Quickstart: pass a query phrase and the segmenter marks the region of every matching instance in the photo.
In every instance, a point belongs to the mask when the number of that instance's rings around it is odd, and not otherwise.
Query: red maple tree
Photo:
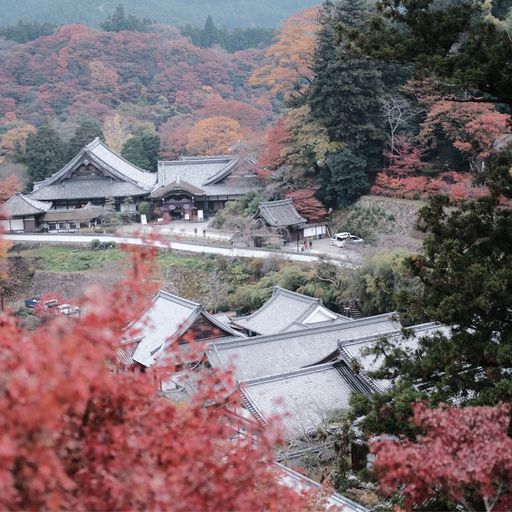
[[[160,377],[157,371],[133,372],[120,371],[113,350],[130,320],[138,316],[154,291],[154,280],[150,279],[153,250],[133,250],[131,270],[126,278],[107,293],[91,289],[80,302],[85,313],[80,320],[61,316],[50,318],[34,331],[21,329],[11,312],[0,315],[0,508],[4,510],[183,510],[302,510],[313,505],[309,497],[280,484],[273,465],[273,449],[276,438],[272,430],[255,430],[245,423],[246,435],[236,435],[241,425],[226,413],[226,405],[233,410],[237,405],[228,375],[207,374],[198,384],[198,392],[189,402],[180,404],[156,395],[155,383]]]
[[[295,207],[299,214],[311,223],[318,222],[326,218],[327,212],[322,204],[315,196],[316,188],[305,188],[296,191],[287,193],[286,197],[292,199]]]
[[[503,511],[512,509],[512,440],[509,435],[511,405],[501,405],[494,407],[475,407],[457,408],[445,406],[434,410],[430,409],[423,403],[414,405],[413,421],[422,431],[415,441],[382,440],[372,444],[372,450],[376,455],[374,468],[379,478],[382,489],[387,495],[397,491],[404,497],[407,510],[439,497],[460,504],[467,510]]]

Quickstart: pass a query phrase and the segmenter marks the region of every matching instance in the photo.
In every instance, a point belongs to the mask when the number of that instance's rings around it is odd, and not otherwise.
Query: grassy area
[[[84,272],[100,268],[108,262],[122,261],[126,256],[123,252],[117,249],[93,250],[64,246],[47,246],[25,249],[16,248],[16,250],[10,252],[10,256],[21,256],[25,258],[33,258],[38,260],[38,270],[53,272]]]

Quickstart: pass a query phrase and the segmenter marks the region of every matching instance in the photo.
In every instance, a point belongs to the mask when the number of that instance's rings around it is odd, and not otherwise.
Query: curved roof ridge
[[[386,318],[391,319],[393,314],[392,312],[358,319],[349,322],[335,323],[328,325],[324,325],[316,327],[306,327],[303,329],[292,331],[288,331],[272,334],[256,336],[239,340],[225,340],[214,344],[221,350],[227,347],[240,343],[247,345],[253,345],[276,341],[276,339],[293,338],[300,336],[309,336],[318,333],[328,332],[338,330],[351,329],[380,322]]]
[[[107,146],[98,137],[85,146],[68,162],[58,171],[44,180],[34,183],[33,192],[45,187],[53,184],[62,177],[72,170],[75,165],[85,156],[100,163],[114,176],[118,178],[129,182],[143,189],[154,185],[144,182],[144,179],[156,178],[156,174],[140,168],[130,162]],[[132,174],[135,173],[135,176],[115,168],[112,163],[107,162],[103,157],[94,151],[99,146],[128,166]]]
[[[214,184],[220,181],[229,175],[232,170],[240,161],[240,157],[236,157],[229,161],[225,167],[215,174],[209,178],[204,182],[204,185]]]
[[[286,372],[266,375],[261,376],[250,379],[244,380],[239,382],[240,385],[250,385],[257,384],[261,382],[269,382],[279,380],[290,377],[324,371],[325,370],[334,368],[336,364],[335,362],[329,362],[322,364],[309,366],[300,368]]]
[[[120,154],[111,148],[106,144],[97,136],[92,142],[85,146],[88,149],[92,149],[98,146],[101,146],[106,149],[120,159],[135,169],[145,174],[152,175],[156,173],[151,172],[136,165],[129,161]]]
[[[313,297],[278,286],[273,287],[275,295],[285,295],[303,302],[314,303],[318,304],[323,305],[322,299],[320,298]]]

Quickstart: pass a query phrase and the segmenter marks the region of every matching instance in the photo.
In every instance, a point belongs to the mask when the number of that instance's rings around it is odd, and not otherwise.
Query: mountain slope
[[[301,9],[317,4],[319,0],[171,0],[94,0],[0,0],[0,9],[2,13],[2,25],[13,23],[19,20],[44,21],[60,24],[77,22],[96,26],[108,17],[118,4],[122,3],[129,13],[141,17],[146,17],[156,21],[176,25],[188,23],[201,26],[210,13],[218,25],[225,25],[229,28],[241,28],[253,26],[270,27],[277,26],[280,21]]]

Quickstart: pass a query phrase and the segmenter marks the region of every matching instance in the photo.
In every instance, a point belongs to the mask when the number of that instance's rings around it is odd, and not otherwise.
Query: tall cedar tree
[[[126,141],[123,146],[120,154],[131,163],[145,170],[156,172],[157,168],[160,148],[160,138],[156,135],[144,133],[138,133]]]
[[[362,0],[345,0],[335,4],[328,0],[323,5],[320,18],[321,27],[319,33],[313,68],[315,78],[308,92],[306,101],[310,105],[312,117],[327,129],[331,141],[340,143],[345,148],[343,156],[333,158],[331,162],[339,165],[330,165],[320,174],[320,198],[331,207],[347,204],[368,190],[368,174],[375,171],[380,161],[385,134],[380,108],[379,98],[384,90],[381,73],[376,64],[354,52],[347,40],[340,36],[339,26],[362,27],[370,13]],[[322,193],[330,182],[329,190]]]
[[[66,162],[68,153],[66,144],[62,139],[57,131],[48,125],[44,125],[39,127],[37,131],[29,134],[24,145],[16,144],[15,159],[28,167],[28,176],[32,182],[43,180],[61,169]]]
[[[104,135],[100,126],[95,121],[89,120],[84,120],[77,127],[74,135],[70,140],[68,144],[68,158],[70,159],[77,155],[84,147],[93,141],[97,137],[104,140]]]

